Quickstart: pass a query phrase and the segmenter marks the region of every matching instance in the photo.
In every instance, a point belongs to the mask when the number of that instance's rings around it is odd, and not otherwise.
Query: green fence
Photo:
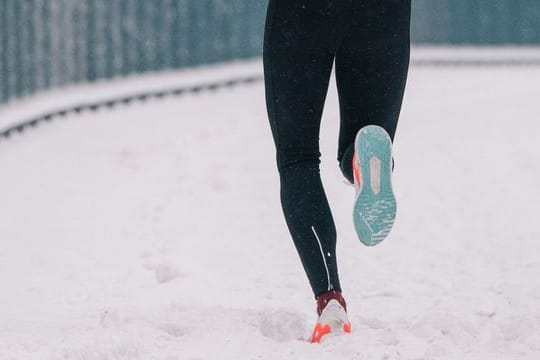
[[[26,96],[39,90],[68,84],[158,70],[191,66],[260,55],[265,11],[267,0],[0,0],[0,104],[12,98]],[[413,0],[413,40],[418,43],[485,44],[540,44],[540,0]]]
[[[412,35],[415,43],[425,43],[468,44],[491,45],[512,44],[516,45],[533,44],[540,45],[540,0],[413,0],[413,10]]]
[[[184,67],[256,56],[261,52],[261,39],[266,1],[247,0],[0,0],[0,103],[15,97],[20,97],[34,93],[38,90],[74,83],[150,71]]]

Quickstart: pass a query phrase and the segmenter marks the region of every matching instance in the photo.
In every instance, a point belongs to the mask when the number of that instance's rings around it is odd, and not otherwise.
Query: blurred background
[[[0,104],[13,98],[30,95],[40,90],[63,85],[150,71],[180,68],[261,56],[262,40],[266,1],[224,0],[119,0],[115,1],[99,0],[80,1],[58,0],[1,0],[0,5]],[[416,45],[456,45],[463,46],[540,45],[540,3],[535,0],[413,0],[412,39]]]

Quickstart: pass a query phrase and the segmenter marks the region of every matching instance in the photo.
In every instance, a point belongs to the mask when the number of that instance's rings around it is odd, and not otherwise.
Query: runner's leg
[[[282,207],[288,227],[315,295],[333,290],[340,291],[336,258],[336,229],[320,177],[319,168],[320,161],[319,136],[320,123],[334,57],[334,52],[329,45],[333,40],[332,26],[328,24],[328,14],[324,11],[335,11],[325,7],[328,1],[324,0],[270,0],[265,31],[264,60],[266,95],[269,118],[276,147],[278,168],[280,174]]]
[[[355,22],[336,53],[336,77],[339,95],[341,118],[339,141],[338,158],[342,172],[349,181],[353,183],[352,164],[355,136],[360,129],[367,125],[378,125],[385,129],[393,140],[394,138],[402,103],[409,65],[410,49],[410,24],[411,0],[367,0],[358,2],[355,11]]]

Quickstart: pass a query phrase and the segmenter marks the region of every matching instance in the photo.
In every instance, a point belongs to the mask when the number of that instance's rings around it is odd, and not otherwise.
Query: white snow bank
[[[281,214],[272,140],[266,117],[263,86],[257,85],[214,93],[155,101],[69,118],[0,143],[0,356],[1,360],[98,359],[190,360],[201,359],[444,359],[537,360],[540,356],[540,232],[537,222],[540,206],[537,96],[540,91],[539,68],[458,69],[413,67],[397,137],[395,183],[399,208],[398,221],[390,237],[377,248],[364,248],[355,237],[351,221],[353,190],[344,185],[335,160],[338,122],[337,96],[331,88],[322,128],[323,175],[338,227],[340,270],[354,333],[316,346],[305,342],[315,321],[314,302]],[[231,74],[224,66],[223,76]]]
[[[533,62],[540,63],[540,47],[528,46],[502,46],[493,47],[487,46],[483,47],[465,46],[417,46],[412,47],[412,63],[447,62],[462,63],[464,64],[477,62],[486,64],[493,63],[520,63]]]
[[[227,81],[231,79],[262,74],[262,66],[258,60],[247,60],[226,64],[208,65],[190,69],[164,71],[111,79],[104,79],[91,83],[82,83],[45,91],[32,96],[20,99],[15,99],[6,104],[0,104],[0,130],[19,123],[24,120],[49,112],[61,110],[83,104],[93,103],[141,93],[154,92],[196,85]]]

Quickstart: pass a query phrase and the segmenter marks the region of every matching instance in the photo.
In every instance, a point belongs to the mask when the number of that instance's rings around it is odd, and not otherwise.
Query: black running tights
[[[333,290],[341,291],[336,260],[336,229],[320,178],[319,167],[320,162],[319,137],[320,123],[334,60],[340,107],[340,126],[338,160],[344,176],[352,182],[353,143],[357,131],[365,125],[374,124],[385,128],[393,140],[401,107],[409,63],[410,43],[410,22],[411,0],[270,0],[267,15],[264,45],[264,64],[267,110],[276,147],[278,169],[280,174],[282,207],[290,232],[315,295]]]

